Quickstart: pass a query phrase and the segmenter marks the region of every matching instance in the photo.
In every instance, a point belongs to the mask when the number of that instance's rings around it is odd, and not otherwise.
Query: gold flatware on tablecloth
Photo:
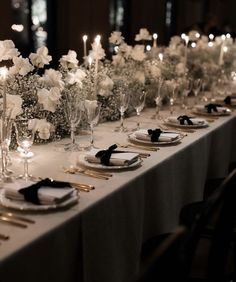
[[[121,144],[118,146],[125,148],[136,148],[141,150],[152,151],[156,151],[161,149],[158,147],[154,147],[141,145],[129,143],[127,144]]]
[[[67,168],[63,168],[64,172],[67,173],[73,174],[80,173],[84,175],[100,179],[107,180],[109,179],[110,175],[111,174],[98,173],[100,172],[90,170],[88,169],[84,169],[76,167],[71,167]]]
[[[0,216],[7,217],[21,221],[26,222],[24,223],[29,223],[34,224],[35,222],[34,220],[21,216],[8,212],[0,212]]]
[[[14,226],[22,228],[27,228],[27,225],[19,222],[8,217],[2,216],[0,216],[0,221]]]

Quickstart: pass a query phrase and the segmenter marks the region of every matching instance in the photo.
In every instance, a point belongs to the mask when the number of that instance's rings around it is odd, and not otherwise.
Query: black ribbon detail
[[[38,190],[42,187],[49,186],[47,187],[58,188],[72,187],[69,182],[58,181],[52,180],[48,178],[42,180],[27,187],[20,189],[19,192],[20,193],[24,195],[24,199],[29,202],[39,205],[41,204],[39,199],[38,196]]]
[[[185,121],[186,121],[188,125],[193,125],[193,123],[190,118],[189,116],[185,115],[181,116],[180,116],[176,119],[178,119],[180,123],[180,125],[182,125],[186,124]]]
[[[226,96],[224,100],[224,103],[230,105],[231,103],[231,97],[230,96]]]
[[[116,153],[113,151],[118,147],[116,146],[118,145],[114,144],[111,146],[106,150],[102,150],[97,152],[95,156],[95,157],[100,158],[100,162],[103,164],[108,166],[110,162],[110,160],[112,153]],[[118,153],[118,151],[115,152]]]
[[[205,105],[205,109],[206,108],[208,113],[212,113],[212,111],[217,112],[218,112],[217,107],[222,107],[222,105],[218,104],[210,104],[212,103]]]
[[[148,129],[148,133],[151,137],[151,142],[158,142],[160,136],[162,132],[162,130],[158,128],[154,130],[150,129]]]

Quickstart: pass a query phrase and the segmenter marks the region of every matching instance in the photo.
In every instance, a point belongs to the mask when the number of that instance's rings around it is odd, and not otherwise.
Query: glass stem
[[[141,113],[137,112],[137,130],[141,129],[140,128],[140,122],[139,117],[140,119],[140,114]]]
[[[90,141],[91,147],[94,147],[94,136],[93,138],[94,134],[93,136],[94,129],[93,128],[93,124],[90,124],[90,128],[91,132]]]
[[[28,171],[28,160],[26,156],[24,158],[24,179],[26,179],[27,180],[29,176]],[[28,151],[26,154],[27,156]]]
[[[72,123],[71,126],[71,137],[70,135],[71,139],[71,143],[74,144],[75,144],[75,127]]]
[[[120,122],[120,128],[122,132],[124,129],[124,113],[121,113]]]

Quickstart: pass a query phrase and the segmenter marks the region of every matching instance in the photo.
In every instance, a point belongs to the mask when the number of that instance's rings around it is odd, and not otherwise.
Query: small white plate
[[[142,159],[139,158],[137,161],[129,165],[119,166],[108,166],[98,163],[93,163],[89,162],[85,159],[85,155],[80,155],[79,157],[78,164],[82,165],[89,168],[99,169],[108,170],[124,170],[138,167],[142,163]]]
[[[184,135],[180,134],[176,132],[172,132],[178,134],[178,136],[175,140],[169,141],[165,141],[159,142],[161,141],[155,142],[153,142],[148,140],[144,140],[138,139],[135,135],[135,133],[129,134],[128,137],[131,141],[138,143],[152,145],[170,145],[174,144],[179,143],[182,138],[183,140]]]
[[[0,204],[5,207],[17,210],[28,211],[42,211],[55,210],[68,207],[78,202],[79,198],[79,194],[77,190],[73,192],[72,196],[66,200],[61,203],[57,204],[47,205],[38,205],[28,202],[24,201],[20,201],[12,200],[6,197],[5,194],[5,189],[1,189],[0,192]]]

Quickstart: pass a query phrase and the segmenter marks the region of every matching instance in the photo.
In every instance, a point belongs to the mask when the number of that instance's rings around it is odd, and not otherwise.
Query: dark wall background
[[[145,27],[152,33],[158,33],[158,44],[167,44],[170,37],[175,34],[179,34],[195,23],[204,21],[207,14],[210,13],[217,15],[221,27],[227,21],[233,31],[236,29],[236,19],[234,15],[236,8],[236,0],[132,0],[48,0],[48,19],[47,24],[48,40],[47,44],[53,57],[57,59],[64,54],[70,49],[76,50],[81,58],[83,54],[83,46],[82,37],[85,33],[89,36],[88,43],[88,47],[92,42],[96,34],[101,34],[103,47],[108,51],[108,38],[115,25],[111,23],[110,15],[111,7],[118,1],[123,2],[125,8],[123,25],[120,28],[125,36],[128,43],[133,44],[135,35],[137,34],[140,28]],[[31,12],[23,14],[19,17],[11,6],[12,0],[0,0],[0,40],[7,39],[13,39],[16,43],[17,47],[26,54],[33,50],[32,39],[32,32],[29,20],[25,19]],[[21,35],[17,34],[11,30],[12,24],[21,21],[28,26]],[[171,12],[171,25],[166,25],[166,11],[167,3],[171,3],[172,7]],[[21,2],[27,2],[27,0],[17,0]],[[29,6],[32,0],[28,0]]]

